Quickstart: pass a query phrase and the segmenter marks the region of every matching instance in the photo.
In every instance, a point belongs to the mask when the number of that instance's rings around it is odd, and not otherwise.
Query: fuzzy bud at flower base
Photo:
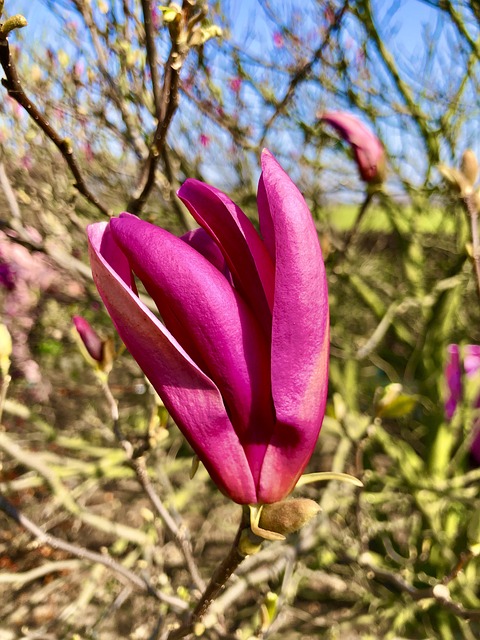
[[[264,505],[259,520],[259,526],[263,529],[285,535],[298,531],[301,528],[320,512],[321,508],[317,503],[312,500],[305,498],[297,498]]]

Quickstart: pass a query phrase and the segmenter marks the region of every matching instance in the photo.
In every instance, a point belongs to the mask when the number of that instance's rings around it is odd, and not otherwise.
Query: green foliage
[[[395,34],[396,13],[368,0],[336,2],[275,3],[215,3],[208,14],[203,2],[182,33],[182,6],[160,6],[155,35],[159,89],[180,56],[179,104],[162,145],[156,146],[157,106],[140,2],[67,2],[46,3],[57,18],[54,31],[47,13],[44,38],[34,34],[28,3],[23,3],[30,27],[10,34],[12,54],[25,90],[77,159],[85,183],[107,211],[124,211],[143,183],[146,158],[153,149],[159,158],[142,216],[180,235],[193,223],[174,195],[182,180],[190,176],[220,185],[254,218],[258,149],[267,144],[300,186],[314,215],[327,264],[332,325],[329,404],[319,444],[308,470],[354,474],[365,484],[362,490],[335,482],[301,487],[301,496],[319,502],[323,513],[285,543],[267,545],[226,589],[203,622],[204,637],[369,639],[466,639],[480,638],[480,470],[470,463],[469,448],[477,422],[478,379],[470,382],[451,423],[444,418],[446,345],[480,343],[479,303],[472,261],[470,221],[460,196],[445,186],[435,165],[440,161],[457,166],[466,146],[477,143],[478,27],[480,19],[476,2],[413,3],[429,12],[420,56],[406,56]],[[207,579],[230,545],[238,513],[214,488],[203,468],[190,480],[191,452],[135,364],[119,345],[109,387],[120,404],[120,439],[114,436],[109,402],[99,379],[78,353],[70,335],[71,315],[82,314],[105,339],[115,334],[89,279],[84,226],[102,216],[94,202],[81,196],[59,152],[11,98],[2,101],[0,218],[10,245],[27,250],[31,262],[39,258],[52,270],[45,281],[22,275],[29,304],[9,307],[16,294],[1,288],[1,304],[14,345],[10,387],[3,376],[0,491],[55,536],[108,554],[168,596],[193,604],[200,590],[181,546],[192,531],[193,555]],[[53,637],[151,638],[158,616],[168,625],[180,619],[175,607],[125,583],[106,567],[85,562],[35,578],[29,571],[72,558],[37,544],[12,520],[1,514],[0,634],[29,628]],[[318,113],[327,108],[352,109],[382,138],[389,158],[389,178],[360,214],[366,196],[348,148],[318,125]],[[118,441],[147,449],[147,473],[174,524],[169,527],[142,492],[131,460]],[[38,365],[40,379],[26,377],[31,363]]]

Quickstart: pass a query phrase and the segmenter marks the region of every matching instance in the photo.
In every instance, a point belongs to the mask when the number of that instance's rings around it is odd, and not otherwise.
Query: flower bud
[[[12,341],[11,336],[5,324],[0,324],[0,370],[3,377],[7,377],[11,362],[10,358],[12,351]]]
[[[108,373],[111,369],[114,358],[114,350],[112,340],[102,340],[86,319],[80,316],[74,316],[73,320],[75,332],[81,349],[87,360],[96,366],[102,371]]]
[[[312,500],[304,498],[297,498],[264,505],[259,520],[259,526],[263,529],[285,535],[297,531],[318,514],[321,509],[319,505]]]
[[[384,148],[379,139],[357,118],[350,113],[339,111],[328,111],[320,114],[321,120],[333,126],[344,140],[351,146],[358,168],[362,180],[371,185],[379,185],[386,179],[386,161]]]
[[[417,397],[413,395],[408,395],[403,392],[403,386],[398,383],[391,383],[385,387],[377,390],[374,399],[375,417],[382,418],[398,418],[403,417],[411,413],[417,403]]]
[[[460,168],[463,175],[466,179],[471,187],[473,187],[477,180],[479,167],[477,159],[475,153],[470,149],[466,149],[462,156],[461,164]]]

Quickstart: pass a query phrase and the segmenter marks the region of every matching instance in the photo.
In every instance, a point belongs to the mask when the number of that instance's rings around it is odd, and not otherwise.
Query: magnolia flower
[[[320,118],[335,128],[343,139],[349,143],[352,148],[361,178],[368,183],[378,183],[383,182],[385,175],[385,155],[383,147],[381,143],[375,135],[369,131],[365,125],[357,118],[349,113],[338,111],[332,111],[321,114]]]
[[[451,420],[459,403],[463,400],[463,372],[464,370],[467,379],[472,379],[480,373],[480,345],[464,345],[463,350],[463,371],[462,371],[460,352],[459,345],[453,344],[448,346],[448,358],[445,370],[445,375],[448,392],[447,399],[445,403],[445,414],[448,420]],[[480,465],[480,426],[477,419],[475,426],[476,431],[470,448],[470,452],[476,464]],[[480,394],[475,401],[474,408],[480,408]]]
[[[328,346],[328,306],[325,270],[314,224],[302,195],[272,155],[264,150],[257,198],[261,236],[241,209],[222,192],[197,180],[186,180],[178,194],[202,228],[179,238],[128,213],[88,228],[93,278],[122,340],[153,385],[178,426],[220,489],[233,500],[242,504],[261,504],[281,501],[293,490],[313,452],[324,416],[327,388]],[[157,306],[163,323],[138,297],[133,274],[139,278]]]

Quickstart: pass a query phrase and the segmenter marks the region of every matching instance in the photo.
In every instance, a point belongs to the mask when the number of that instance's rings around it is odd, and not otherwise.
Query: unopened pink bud
[[[103,357],[103,342],[99,336],[86,319],[80,316],[74,316],[72,320],[77,331],[89,355],[95,360],[102,363]]]
[[[320,119],[333,126],[344,140],[349,143],[352,148],[361,178],[368,183],[381,183],[385,178],[386,165],[385,158],[385,153],[382,145],[378,138],[357,118],[349,113],[338,111],[321,113]]]

